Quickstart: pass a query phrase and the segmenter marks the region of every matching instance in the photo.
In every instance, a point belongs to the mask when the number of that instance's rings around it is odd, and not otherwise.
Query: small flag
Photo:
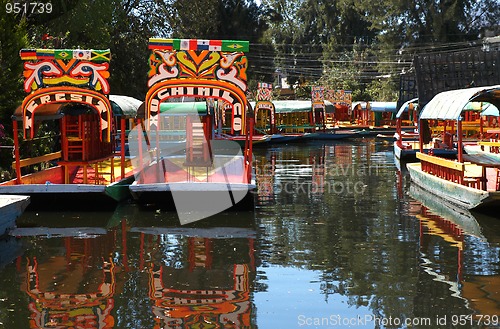
[[[211,51],[221,51],[222,47],[222,41],[220,40],[210,40],[209,42],[209,46],[208,50]]]
[[[105,49],[107,50],[91,50],[91,59],[89,60],[96,62],[109,62],[111,59],[111,54],[109,49]]]
[[[149,41],[148,49],[153,49],[172,50],[173,50],[174,46],[174,39],[167,39],[151,38]]]
[[[36,52],[37,59],[54,59],[54,50],[52,49],[37,49]]]
[[[55,59],[60,59],[67,60],[72,58],[73,56],[73,51],[71,50],[56,50],[55,49],[54,54]]]
[[[22,49],[20,52],[20,56],[22,60],[35,60],[37,59],[36,50],[32,49]]]
[[[91,50],[80,50],[78,49],[73,51],[73,57],[74,59],[83,60],[90,60],[91,58]]]
[[[195,39],[181,39],[180,46],[180,50],[196,50],[197,48],[197,40]]]
[[[247,41],[241,41],[227,40],[223,40],[222,43],[222,51],[236,51],[245,52],[249,50],[249,42]]]
[[[197,50],[209,50],[209,40],[197,40]]]

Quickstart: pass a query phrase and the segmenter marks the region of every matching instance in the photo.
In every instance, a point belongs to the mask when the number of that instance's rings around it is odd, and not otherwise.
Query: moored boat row
[[[138,202],[176,208],[182,223],[196,221],[228,208],[254,209],[252,190],[256,188],[252,156],[254,145],[305,140],[334,140],[366,136],[366,123],[345,125],[340,122],[348,117],[348,111],[335,118],[337,105],[333,96],[325,97],[324,87],[313,87],[311,100],[297,101],[272,101],[272,85],[261,83],[254,105],[247,100],[246,76],[248,41],[233,41],[239,45],[237,52],[180,47],[166,39],[151,39],[149,45],[151,51],[148,90],[144,102],[129,97],[109,94],[109,50],[88,50],[100,56],[80,58],[77,51],[63,50],[21,50],[21,57],[25,62],[25,90],[28,94],[13,116],[15,178],[0,184],[0,194],[19,194],[32,196],[32,205],[63,207],[113,206],[131,196]],[[408,166],[413,181],[422,186],[426,184],[459,206],[470,209],[498,201],[500,159],[497,155],[500,145],[494,139],[464,146],[464,125],[470,126],[464,111],[476,111],[477,105],[470,103],[485,102],[498,106],[498,86],[467,89],[440,94],[421,111],[416,130],[418,99],[408,101],[397,111],[395,124],[381,126],[379,131],[395,129],[394,155],[400,160],[412,155],[421,163]],[[37,144],[41,141],[49,152],[33,154],[23,158],[21,150],[23,143]],[[369,108],[384,107],[391,116],[381,115],[378,120],[392,120],[392,104],[378,105],[374,101]],[[357,106],[353,113],[364,120],[368,115]],[[430,134],[437,131],[442,138],[429,139]],[[456,157],[458,161],[441,159],[443,156]],[[461,193],[453,183],[466,188]],[[404,131],[411,126],[419,133]]]
[[[456,126],[456,142],[453,147],[456,151],[456,159],[447,159],[432,153],[432,149],[425,155],[422,145],[416,153],[417,163],[409,163],[407,166],[412,182],[423,188],[431,194],[442,199],[455,207],[466,209],[494,209],[500,205],[500,158],[496,153],[500,144],[496,141],[480,141],[476,143],[466,142],[464,138],[463,126],[466,117],[463,113],[477,106],[479,114],[485,105],[500,106],[500,86],[493,86],[470,88],[443,92],[435,96],[422,110],[419,117],[419,141],[421,145],[424,138],[422,130],[424,121],[454,121]],[[480,106],[470,103],[480,103]],[[444,127],[446,132],[446,123]]]

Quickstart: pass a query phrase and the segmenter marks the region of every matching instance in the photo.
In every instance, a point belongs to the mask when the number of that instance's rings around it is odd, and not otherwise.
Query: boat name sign
[[[155,96],[151,101],[150,109],[151,115],[150,124],[154,125],[156,122],[155,118],[158,113],[160,113],[160,105],[162,101],[172,97],[189,96],[222,99],[231,104],[233,109],[233,113],[234,117],[232,127],[234,131],[239,132],[242,130],[242,116],[244,107],[240,100],[231,96],[231,92],[217,88],[209,87],[185,86],[172,87],[168,86],[165,86],[158,90]]]

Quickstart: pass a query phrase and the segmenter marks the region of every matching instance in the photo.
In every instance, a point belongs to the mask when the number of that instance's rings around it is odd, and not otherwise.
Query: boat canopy
[[[291,100],[285,101],[273,101],[272,103],[274,104],[276,113],[304,112],[310,111],[312,106],[311,101]],[[341,105],[338,106],[327,100],[324,100],[325,107],[327,113],[335,113],[336,108],[341,107]],[[250,104],[252,108],[256,108],[255,107],[256,102],[252,101]],[[291,103],[292,102],[297,102],[297,104]]]
[[[368,102],[369,109],[374,112],[389,112],[396,113],[398,109],[397,108],[397,102]]]
[[[378,102],[376,101],[372,102],[370,101],[366,102],[362,101],[364,102],[356,102],[352,104],[352,110],[356,110],[367,109],[374,112],[389,112],[396,113],[397,111],[397,102]]]
[[[339,109],[345,107],[344,105],[338,104],[333,104],[331,101],[325,100],[324,101],[326,113],[335,113],[335,112],[338,107]]]
[[[481,115],[484,116],[500,116],[500,112],[497,106],[494,105],[490,103],[487,103],[486,105],[482,107],[482,110]]]
[[[36,116],[34,116],[36,121],[50,120],[54,120],[59,119],[63,116],[61,109],[68,103],[48,103],[43,105],[42,105],[37,109]],[[18,121],[23,121],[23,109],[21,104],[19,107],[17,107],[12,116],[12,119]]]
[[[414,98],[412,99],[411,99],[402,104],[396,115],[396,118],[400,118],[403,113],[408,111],[411,103],[415,108],[418,103],[418,98]]]
[[[114,115],[119,117],[123,116],[130,117],[136,117],[138,109],[143,102],[135,98],[127,96],[119,95],[110,95],[109,98],[112,108]]]
[[[207,115],[207,107],[205,101],[200,101],[196,102],[190,101],[188,102],[164,102],[160,104],[160,113],[172,115],[185,115],[190,112],[196,110],[199,115]],[[137,113],[137,117],[144,118],[145,113],[144,108],[145,110],[144,102],[139,108]]]
[[[419,119],[457,120],[460,118],[462,111],[467,110],[468,103],[473,102],[486,102],[491,103],[496,106],[500,106],[500,85],[488,86],[454,90],[443,92],[438,94],[424,107]]]
[[[312,104],[310,100],[276,100],[278,101],[273,101],[273,103],[275,107],[275,112],[278,113],[290,113],[307,112],[311,112],[312,110]]]

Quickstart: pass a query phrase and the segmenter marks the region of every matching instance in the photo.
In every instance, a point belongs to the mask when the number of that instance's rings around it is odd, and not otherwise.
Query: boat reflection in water
[[[255,276],[254,244],[256,233],[253,227],[254,217],[252,211],[235,214],[222,214],[216,218],[212,218],[210,226],[176,227],[151,227],[147,221],[133,224],[130,233],[140,233],[140,247],[139,268],[147,267],[149,284],[149,297],[152,302],[152,312],[154,316],[154,328],[212,327],[216,328],[229,326],[235,328],[250,327],[254,311],[250,296]],[[228,223],[235,224],[231,220],[232,216],[237,216],[240,227],[228,226]]]
[[[27,257],[23,273],[26,279],[22,288],[29,296],[30,328],[64,328],[68,327],[79,328],[113,328],[115,320],[112,313],[114,306],[114,297],[116,289],[116,281],[115,277],[116,269],[113,261],[109,256],[116,247],[115,234],[111,231],[101,235],[94,232],[83,239],[81,237],[68,235],[59,241],[63,243],[59,247],[63,251],[49,257],[39,256],[31,256]],[[102,250],[102,257],[95,257],[98,250]],[[22,230],[17,233],[29,234],[27,230]],[[62,233],[59,229],[57,234]]]
[[[255,320],[254,307],[251,298],[255,277],[254,243],[256,234],[253,213],[236,213],[240,219],[238,227],[228,225],[235,214],[223,214],[212,220],[218,225],[178,226],[174,213],[140,212],[135,205],[126,205],[113,213],[96,215],[96,222],[105,223],[102,218],[108,216],[107,227],[86,227],[79,225],[79,218],[65,218],[63,213],[53,213],[45,219],[35,214],[38,227],[20,227],[11,232],[18,237],[36,236],[31,243],[38,244],[26,259],[18,258],[18,270],[26,279],[22,284],[22,289],[29,297],[30,328],[108,328],[129,326],[155,328],[192,327],[212,325],[216,327],[252,327]],[[33,225],[29,214],[23,218],[26,226]]]
[[[420,212],[417,216],[420,222],[420,253],[421,269],[427,274],[433,277],[433,281],[445,284],[457,301],[462,300],[465,307],[461,314],[467,317],[467,323],[472,324],[472,321],[480,321],[483,325],[485,319],[496,326],[500,323],[500,234],[500,224],[496,218],[474,213],[464,210],[457,211],[443,203],[429,197],[428,193],[412,183],[410,187],[410,195],[422,204]],[[440,311],[432,309],[432,301],[425,301],[427,306],[421,305],[423,313],[429,315]],[[424,287],[419,284],[419,289],[439,289],[436,287]],[[424,277],[421,282],[429,282]]]

